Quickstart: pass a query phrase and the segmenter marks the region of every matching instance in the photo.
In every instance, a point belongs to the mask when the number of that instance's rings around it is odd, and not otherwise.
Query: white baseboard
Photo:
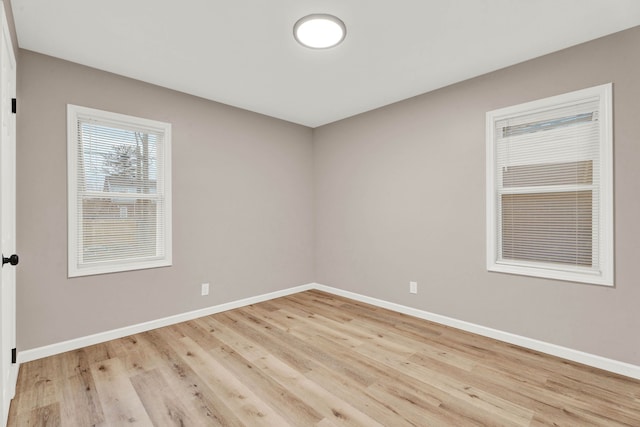
[[[18,363],[23,363],[88,346],[171,325],[253,304],[304,291],[314,289],[314,284],[308,284],[269,293],[247,298],[188,312],[159,319],[121,328],[95,334],[45,346],[18,352]]]
[[[525,337],[417,309],[316,283],[312,283],[291,288],[184,313],[109,331],[24,351],[18,352],[18,363],[23,363],[61,353],[166,326],[253,304],[304,291],[315,289],[394,311],[406,314],[473,333],[541,352],[636,379],[640,379],[640,366],[634,365]]]
[[[640,380],[640,366],[614,360],[584,352],[498,330],[417,309],[324,285],[314,284],[315,289],[376,306],[409,315],[498,340],[586,365]]]

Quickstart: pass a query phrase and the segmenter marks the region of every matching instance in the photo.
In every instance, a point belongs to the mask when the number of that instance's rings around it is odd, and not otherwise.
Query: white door
[[[7,24],[4,8],[0,5],[2,17],[2,31],[0,31],[0,245],[2,253],[2,264],[0,276],[0,332],[1,336],[0,361],[0,377],[2,416],[1,425],[6,425],[10,402],[14,395],[18,370],[12,356],[15,348],[15,292],[17,255],[14,255],[16,250],[15,227],[16,223],[15,214],[15,152],[16,148],[15,129],[15,115],[12,110],[16,83],[16,63]]]

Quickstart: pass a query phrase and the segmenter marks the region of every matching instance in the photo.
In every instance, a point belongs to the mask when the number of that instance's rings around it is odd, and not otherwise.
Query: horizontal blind
[[[599,185],[600,151],[599,98],[594,99],[497,120],[494,124],[496,167],[497,200],[498,260],[521,262],[525,264],[534,262],[595,271],[599,270],[599,217],[600,192]]]
[[[163,187],[163,133],[150,129],[131,128],[126,125],[79,116],[77,124],[77,211],[78,266],[88,266],[98,264],[122,263],[157,259],[164,256],[164,212],[166,208]]]

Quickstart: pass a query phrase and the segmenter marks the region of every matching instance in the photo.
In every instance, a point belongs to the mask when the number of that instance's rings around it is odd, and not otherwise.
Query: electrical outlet
[[[208,295],[209,293],[209,283],[204,283],[202,284],[201,285],[201,295],[204,296]]]
[[[409,292],[413,294],[417,294],[418,292],[417,286],[417,282],[412,281],[410,282],[409,283]]]

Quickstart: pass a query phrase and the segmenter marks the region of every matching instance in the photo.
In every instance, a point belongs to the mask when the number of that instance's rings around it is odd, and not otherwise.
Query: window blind
[[[550,269],[553,265],[597,272],[600,268],[599,252],[600,236],[599,230],[600,194],[600,147],[599,98],[506,118],[495,121],[495,166],[498,244],[498,261],[546,263]]]
[[[70,234],[70,275],[93,274],[165,265],[170,265],[170,243],[167,238],[170,234],[170,205],[168,201],[168,136],[165,128],[145,125],[150,121],[74,106],[77,110],[73,120],[73,155],[69,158],[74,162],[70,176],[75,180],[69,195],[74,200],[70,204],[71,227]]]

